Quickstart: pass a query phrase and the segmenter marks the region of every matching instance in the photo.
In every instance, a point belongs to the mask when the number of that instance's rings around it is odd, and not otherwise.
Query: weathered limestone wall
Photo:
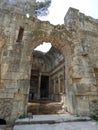
[[[76,29],[77,27],[77,36],[75,40],[73,45],[74,49],[73,55],[72,70],[72,87],[73,85],[72,91],[74,91],[74,99],[73,97],[74,103],[76,108],[75,109],[76,113],[81,114],[98,114],[98,91],[97,80],[95,76],[94,68],[98,68],[97,56],[98,50],[98,44],[97,46],[98,40],[98,20],[96,20],[81,13],[79,13],[79,10],[77,10],[70,8],[65,18],[65,24],[68,24],[69,27],[73,29]]]
[[[36,14],[34,13],[35,11],[36,0],[1,0],[0,3],[0,9],[3,9],[8,10],[13,13],[18,13],[19,14],[26,15],[28,13],[30,16],[34,16]]]
[[[74,9],[70,9],[67,14],[65,18],[65,24],[67,25],[62,25],[54,26],[46,22],[41,22],[35,18],[31,18],[27,19],[25,15],[19,14],[14,12],[12,13],[6,10],[0,10],[0,72],[0,117],[5,119],[10,122],[12,121],[21,115],[27,112],[27,105],[30,83],[31,61],[32,50],[42,42],[51,42],[53,46],[59,49],[63,55],[65,60],[64,64],[65,64],[65,82],[66,101],[69,112],[76,114],[98,114],[98,95],[97,76],[96,71],[98,68],[97,57],[98,59],[98,45],[97,47],[98,39],[98,25],[97,20],[83,15],[79,11]]]
[[[37,70],[42,73],[44,74],[44,73],[48,74],[51,69],[51,62],[49,58],[48,60],[48,58],[44,53],[36,51],[33,51],[32,56],[31,63],[32,61],[32,68],[33,70]]]
[[[51,66],[51,70],[50,70],[51,72],[54,68],[55,70],[55,67],[57,67],[61,61],[62,62],[64,59],[64,57],[60,50],[58,48],[52,47],[48,53],[46,55],[47,58],[50,59]]]
[[[0,36],[4,41],[4,43],[1,39],[0,48],[1,57],[0,66],[1,75],[0,82],[0,102],[1,100],[0,107],[0,117],[3,118],[8,121],[12,121],[21,115],[22,115],[27,112],[27,104],[29,91],[30,83],[31,62],[31,58],[32,50],[38,45],[43,42],[50,42],[54,45],[53,46],[60,49],[62,53],[66,53],[63,50],[64,46],[69,43],[70,43],[72,38],[72,34],[70,33],[68,28],[63,26],[55,26],[51,25],[47,22],[42,22],[36,19],[37,18],[32,18],[28,19],[20,14],[10,13],[11,12],[5,10],[1,10],[0,13]],[[24,36],[20,38],[22,39],[17,40],[20,31],[20,27],[24,28],[23,35]],[[10,111],[8,113],[7,109],[8,110]],[[67,41],[66,43],[65,45],[65,41]],[[1,113],[3,112],[4,114]]]
[[[64,99],[66,95],[65,94],[65,64],[64,60],[61,62],[57,64],[59,65],[55,66],[55,67],[50,73],[50,78],[49,91],[49,95],[50,99],[55,101],[64,102],[65,100]]]
[[[29,84],[27,78],[21,77],[23,73],[22,70],[24,66],[27,70],[28,68],[26,65],[26,61],[25,64],[21,66],[22,58],[23,54],[22,50],[25,43],[17,43],[16,41],[20,23],[17,24],[17,16],[15,17],[14,18],[13,14],[8,14],[8,15],[3,12],[0,12],[1,13],[0,22],[0,33],[2,37],[3,37],[5,42],[5,46],[3,47],[2,48],[0,58],[1,56],[1,76],[0,93],[0,116],[1,118],[5,118],[6,120],[10,121],[20,114],[24,113],[25,103],[27,92],[29,88],[28,89],[27,84]],[[22,18],[22,16],[19,17]],[[23,25],[22,23],[21,25]],[[29,73],[29,70],[28,71]],[[27,87],[27,90],[26,88]]]

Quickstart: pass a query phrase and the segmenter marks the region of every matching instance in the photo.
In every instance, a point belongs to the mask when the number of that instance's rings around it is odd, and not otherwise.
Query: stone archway
[[[98,48],[97,43],[98,43],[97,34],[98,33],[96,21],[86,16],[81,14],[78,10],[73,9],[69,9],[66,18],[65,16],[65,21],[66,25],[61,25],[54,26],[47,22],[42,22],[35,18],[30,17],[29,19],[24,16],[19,14],[2,11],[1,20],[0,31],[2,34],[0,37],[0,52],[4,50],[2,57],[0,53],[0,59],[2,58],[5,62],[1,64],[1,59],[0,64],[2,67],[2,74],[0,78],[3,82],[2,87],[3,88],[0,92],[0,101],[2,101],[1,106],[0,113],[0,117],[3,115],[6,120],[12,121],[21,115],[27,112],[27,106],[28,98],[30,83],[31,57],[32,50],[37,46],[43,42],[51,42],[53,46],[59,49],[65,58],[65,72],[66,80],[65,78],[66,90],[66,100],[69,107],[68,109],[71,113],[80,114],[90,114],[92,111],[94,103],[95,102],[94,97],[97,99],[98,95],[96,80],[94,76],[94,68],[98,68],[97,57]],[[5,42],[6,44],[6,49],[2,48]],[[18,32],[21,37],[17,37]],[[6,67],[6,72],[4,71]],[[5,39],[6,41],[1,40]],[[6,57],[6,53],[8,54]],[[97,109],[97,102],[96,107]],[[86,27],[86,31],[85,28],[83,28]],[[77,106],[77,111],[76,109]],[[3,110],[3,114],[2,113]]]
[[[65,63],[66,69],[67,70],[65,74],[66,76],[66,86],[69,87],[69,80],[70,76],[68,75],[71,61],[71,56],[70,56],[72,52],[72,47],[71,49],[73,35],[70,31],[69,28],[64,25],[60,26],[54,26],[50,24],[48,23],[50,22],[42,22],[36,19],[33,19],[33,21],[29,20],[26,19],[27,21],[31,23],[31,25],[25,23],[25,17],[22,22],[21,20],[18,25],[17,23],[16,29],[17,27],[16,33],[13,38],[14,39],[14,43],[9,43],[9,44],[6,51],[8,54],[7,60],[6,60],[8,68],[7,72],[6,73],[2,78],[5,82],[4,81],[3,87],[5,87],[4,96],[4,100],[6,99],[8,102],[7,107],[11,110],[10,113],[6,114],[4,111],[5,117],[6,119],[12,121],[21,115],[23,115],[27,113],[27,107],[28,97],[30,85],[30,80],[31,62],[31,58],[32,50],[41,43],[44,42],[51,42],[54,47],[59,49],[66,59],[67,59]],[[19,27],[23,26],[21,25],[25,26],[22,39],[20,39],[22,40],[17,42],[17,32],[19,32]],[[12,32],[9,37],[11,37],[13,32]]]
[[[60,50],[64,57],[65,62],[66,60],[65,64],[67,71],[65,72],[64,72],[66,76],[66,79],[64,79],[64,84],[66,84],[67,88],[66,88],[68,92],[68,88],[69,86],[68,84],[70,76],[69,75],[71,74],[68,74],[69,72],[68,68],[69,69],[70,68],[69,64],[70,65],[69,61],[70,62],[72,61],[71,56],[72,51],[71,46],[72,42],[70,42],[70,41],[72,37],[72,35],[69,35],[68,31],[67,31],[65,26],[64,25],[62,26],[53,26],[48,24],[50,23],[45,22],[47,23],[42,23],[42,25],[38,26],[39,27],[35,29],[37,30],[34,30],[32,35],[33,39],[32,37],[33,40],[31,44],[30,43],[31,49],[30,49],[32,53],[32,51],[35,47],[39,45],[43,42],[49,42],[56,48]],[[73,108],[71,108],[72,106],[71,105],[73,104],[69,105],[71,107],[67,109],[71,112],[72,112],[71,109]],[[45,27],[45,28],[43,27],[44,25]],[[49,29],[49,30],[47,29],[48,27]],[[66,33],[65,31],[66,29]],[[67,96],[69,96],[68,94]]]
[[[2,87],[3,88],[0,92],[1,107],[0,112],[0,117],[2,116],[8,121],[12,121],[21,115],[26,114],[27,110],[28,94],[29,94],[30,80],[31,59],[31,54],[33,49],[38,45],[44,41],[46,42],[50,42],[52,43],[54,47],[58,48],[64,56],[66,60],[65,64],[66,68],[66,73],[65,71],[66,79],[66,86],[69,87],[70,74],[68,74],[71,63],[71,58],[70,54],[72,53],[71,46],[73,37],[73,33],[70,30],[70,28],[64,25],[60,26],[61,25],[55,26],[54,26],[48,23],[50,22],[42,22],[33,17],[27,18],[22,14],[17,12],[8,12],[0,10],[2,14],[1,17],[0,31],[6,38],[6,43],[7,47],[3,51],[3,56],[0,55],[0,59],[1,57],[5,63],[2,63],[2,74],[0,80],[4,81],[3,82]],[[0,46],[0,47],[3,46],[3,40]],[[0,61],[0,65],[1,67],[1,63]],[[0,51],[1,53],[1,48]]]

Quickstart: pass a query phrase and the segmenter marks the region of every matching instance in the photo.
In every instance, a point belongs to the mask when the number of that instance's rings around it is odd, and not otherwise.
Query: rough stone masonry
[[[65,81],[64,83],[66,87],[66,104],[68,111],[73,114],[84,115],[98,115],[98,20],[84,15],[77,10],[72,8],[69,9],[65,17],[64,21],[64,25],[58,25],[56,26],[52,25],[48,22],[43,22],[37,19],[34,13],[35,1],[12,0],[1,0],[0,3],[0,118],[4,119],[9,122],[13,122],[19,116],[27,113],[27,107],[28,97],[30,85],[30,78],[31,60],[32,50],[42,42],[50,42],[55,47],[59,49],[64,56],[65,62],[64,61],[65,67]],[[30,13],[30,18],[26,18],[26,13]]]

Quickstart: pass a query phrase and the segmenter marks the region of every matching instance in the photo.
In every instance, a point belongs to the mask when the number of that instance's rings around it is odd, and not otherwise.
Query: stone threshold
[[[30,124],[53,124],[67,122],[76,122],[80,121],[78,122],[83,121],[88,121],[93,120],[89,117],[85,116],[80,116],[65,114],[61,114],[59,115],[35,115],[31,118],[28,118],[18,119],[15,121],[15,125],[23,125],[27,124],[25,125]]]

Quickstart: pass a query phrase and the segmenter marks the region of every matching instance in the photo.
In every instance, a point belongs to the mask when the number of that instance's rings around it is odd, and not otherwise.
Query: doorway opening
[[[32,59],[31,61],[32,65],[31,70],[30,87],[28,107],[28,112],[32,112],[34,114],[50,114],[61,112],[64,103],[65,97],[65,60],[63,54],[60,52],[61,51],[53,46],[52,46],[48,52],[47,53],[39,51],[34,49],[32,53]],[[47,43],[46,44],[47,46]]]
[[[40,98],[43,99],[48,98],[49,90],[49,76],[45,76],[43,75],[41,76],[41,80],[40,93]]]

